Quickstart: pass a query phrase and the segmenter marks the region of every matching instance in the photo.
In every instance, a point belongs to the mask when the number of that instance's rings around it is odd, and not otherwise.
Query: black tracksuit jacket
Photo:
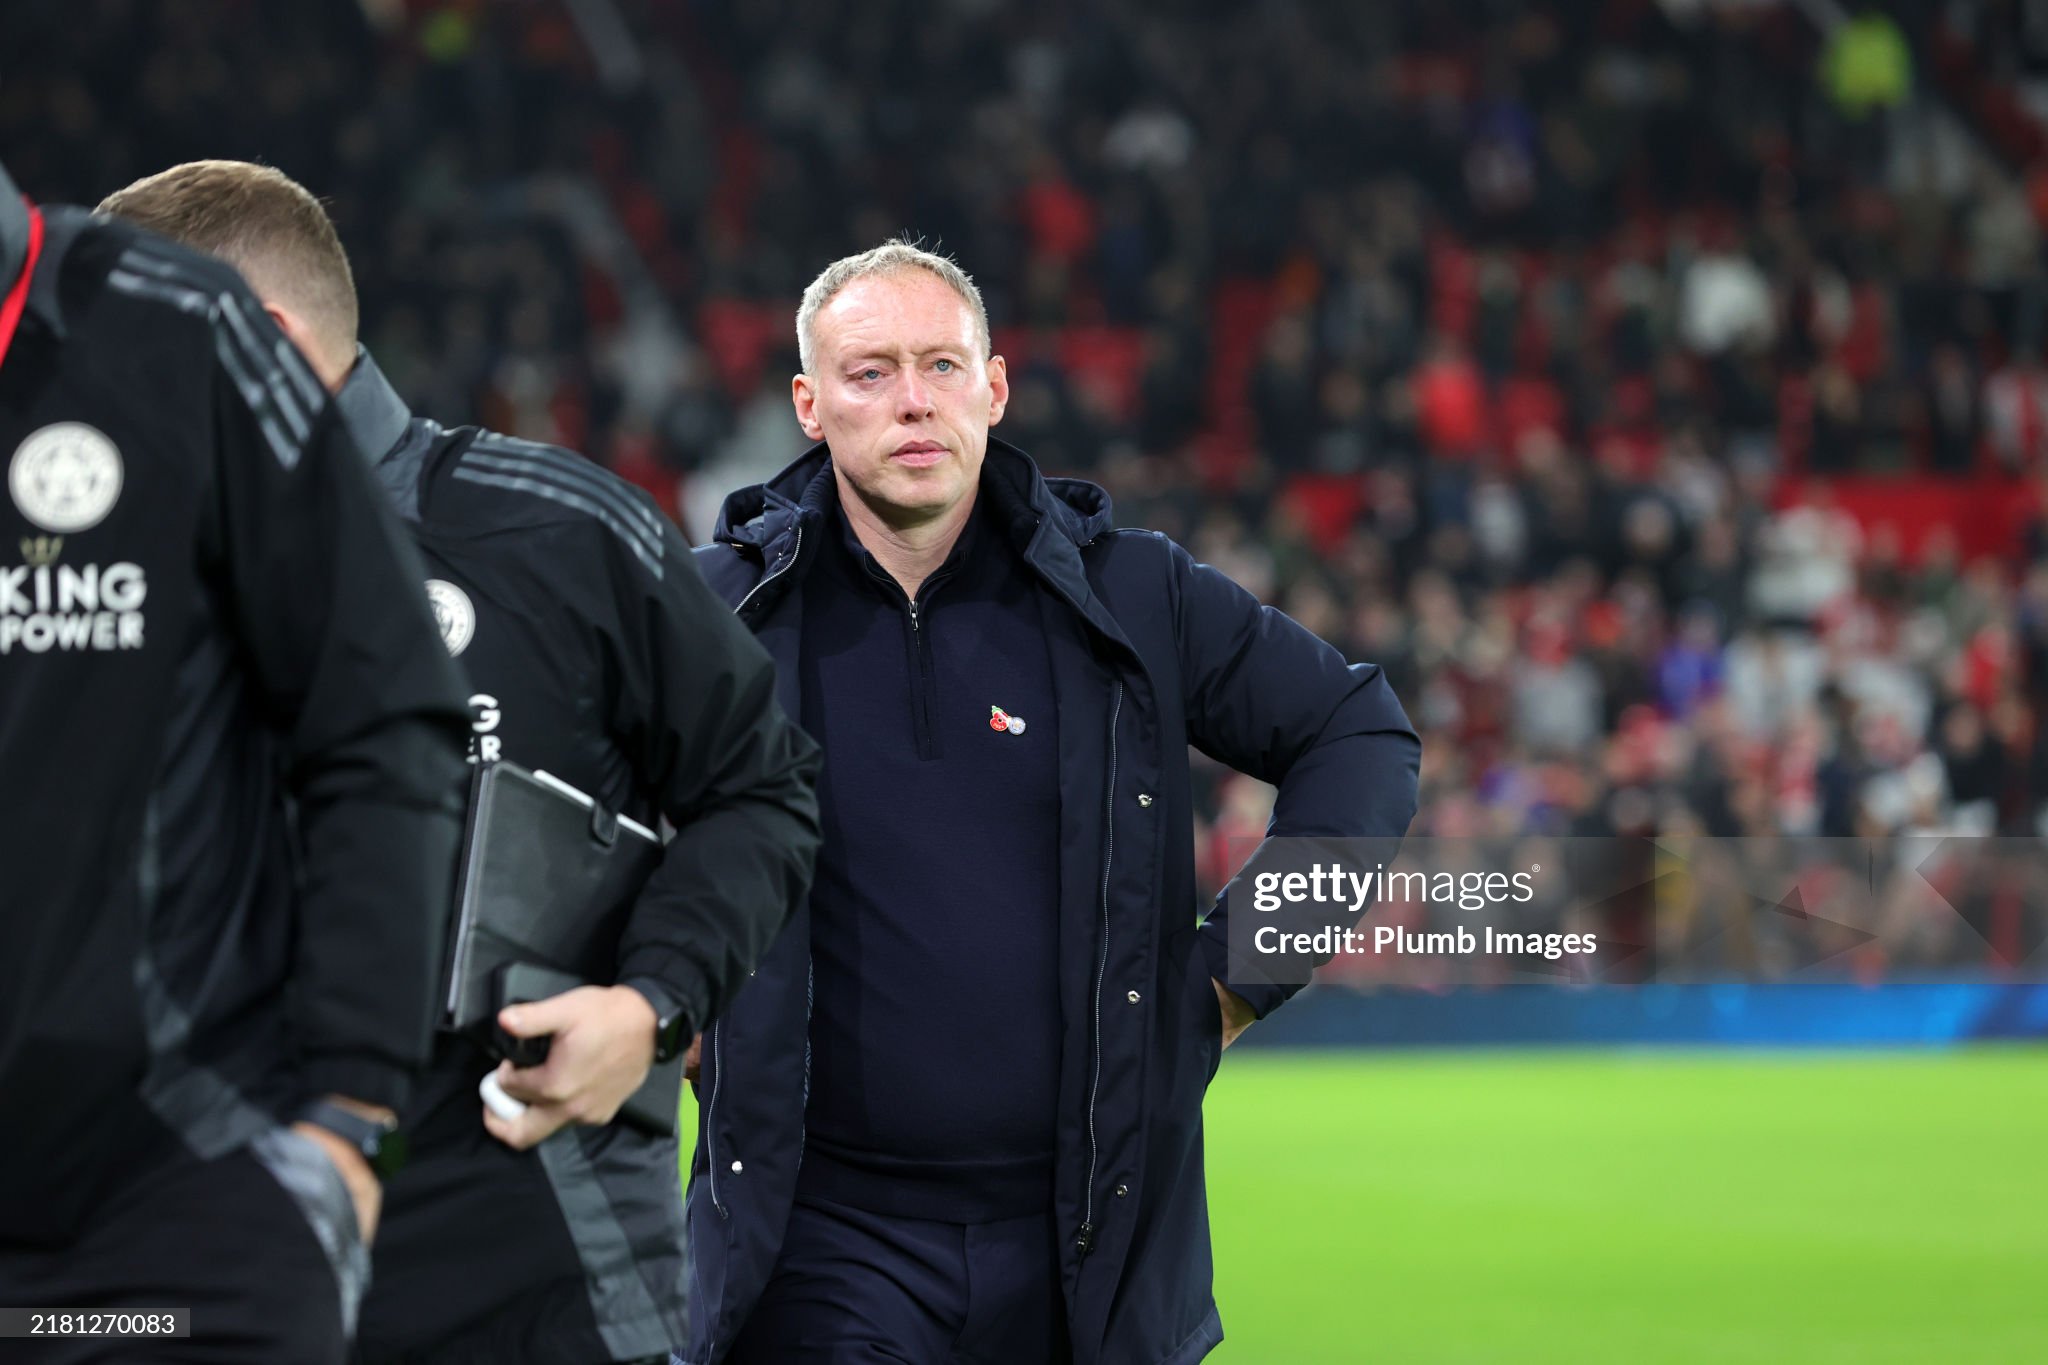
[[[770,657],[704,584],[680,532],[643,492],[569,451],[414,418],[365,354],[339,399],[387,494],[416,535],[447,642],[471,681],[472,762],[505,759],[553,774],[652,828],[665,818],[677,832],[628,919],[616,977],[676,1006],[693,1028],[719,1015],[807,893],[818,839],[817,748],[783,713]],[[358,1343],[365,1360],[589,1362],[654,1356],[685,1337],[688,1282],[676,1145],[622,1124],[564,1129],[530,1152],[512,1152],[484,1130],[476,1083],[494,1063],[468,1040],[444,1038],[422,1090],[409,1165],[391,1181]]]
[[[0,966],[0,1091],[7,1117],[0,1172],[0,1246],[64,1248],[89,1226],[114,1180],[189,1155],[208,1160],[245,1148],[325,1091],[401,1107],[427,1046],[459,824],[464,695],[417,590],[418,560],[315,378],[231,268],[76,209],[49,209],[24,311],[0,367]],[[0,172],[0,291],[21,274],[21,202]]]

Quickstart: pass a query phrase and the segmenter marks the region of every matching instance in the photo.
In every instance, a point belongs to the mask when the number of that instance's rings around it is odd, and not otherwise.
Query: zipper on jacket
[[[703,1114],[703,1130],[709,1192],[714,1208],[724,1221],[730,1222],[730,1212],[720,1198],[716,1146],[716,1118],[725,1072],[722,1060],[723,1019],[709,1028],[714,1072],[713,1088]],[[791,555],[782,567],[768,574],[746,593],[734,609],[736,618],[742,618],[748,605],[769,584],[790,571],[801,558],[802,522],[798,519]],[[804,1084],[804,1101],[806,1110],[808,1099],[810,1054],[808,1028],[810,1003],[807,983]],[[715,1326],[710,1336],[709,1358],[715,1360],[720,1356]],[[802,1122],[800,1118],[799,1153],[803,1142]]]
[[[729,1213],[719,1197],[715,1145],[715,1116],[725,1071],[721,1063],[721,1045],[722,1021],[713,1024],[710,1030],[713,1054],[714,1082],[711,1096],[707,1104],[703,1128],[710,1196],[714,1207],[723,1219],[729,1219]]]
[[[724,1079],[724,1068],[722,1064],[722,1021],[713,1024],[709,1031],[713,1053],[714,1079],[712,1093],[705,1109],[703,1127],[710,1198],[721,1218],[729,1220],[730,1214],[720,1197],[718,1185],[718,1165],[715,1148],[717,1107]],[[789,558],[780,568],[768,574],[746,593],[734,609],[736,618],[742,617],[748,605],[766,586],[788,572],[800,559],[802,539],[802,524],[799,518],[795,530],[795,538]]]
[[[1114,686],[1109,738],[1109,759],[1105,806],[1105,849],[1101,881],[1099,957],[1095,980],[1092,1040],[1094,1052],[1087,1109],[1087,1128],[1089,1155],[1084,1205],[1084,1219],[1074,1244],[1080,1257],[1086,1257],[1093,1249],[1096,1229],[1093,1220],[1093,1202],[1099,1153],[1096,1129],[1096,1111],[1101,1069],[1101,1012],[1109,943],[1109,885],[1114,845],[1114,819],[1117,760],[1117,727],[1120,716],[1122,688],[1120,680]]]
[[[802,524],[799,518],[795,531],[795,542],[789,557],[782,567],[766,575],[762,580],[749,590],[734,609],[736,616],[742,616],[750,603],[766,586],[788,572],[797,563],[801,553],[802,533]]]

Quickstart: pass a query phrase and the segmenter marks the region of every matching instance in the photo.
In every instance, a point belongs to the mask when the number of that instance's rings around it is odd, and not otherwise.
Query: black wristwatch
[[[395,1119],[379,1120],[368,1118],[330,1100],[320,1099],[307,1104],[296,1114],[296,1121],[310,1123],[338,1136],[361,1153],[372,1170],[380,1180],[389,1179],[404,1166],[407,1153],[407,1143]]]
[[[628,984],[646,999],[656,1014],[654,1064],[659,1065],[672,1061],[687,1049],[692,1037],[688,1022],[681,1009],[665,990],[646,979],[636,979]]]

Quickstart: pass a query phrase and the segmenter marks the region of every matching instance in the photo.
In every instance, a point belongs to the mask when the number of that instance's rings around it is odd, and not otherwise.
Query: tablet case
[[[458,873],[457,898],[440,1023],[445,1030],[471,1035],[497,1055],[504,1055],[495,1024],[505,970],[515,966],[551,970],[562,984],[611,984],[626,920],[645,881],[660,860],[664,843],[653,830],[603,808],[593,798],[551,775],[500,761],[479,765],[473,776]],[[680,1093],[680,1061],[656,1067],[620,1113],[641,1126],[673,1134]]]

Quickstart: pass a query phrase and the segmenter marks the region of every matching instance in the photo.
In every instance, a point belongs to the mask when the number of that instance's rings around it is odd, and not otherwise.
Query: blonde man
[[[1414,812],[1419,743],[1377,667],[1357,665],[1156,533],[1114,528],[1103,489],[1043,476],[1025,454],[991,436],[1010,394],[978,291],[955,262],[898,241],[831,264],[806,291],[796,322],[803,369],[791,386],[797,424],[814,446],[768,483],[733,494],[700,564],[781,666],[784,696],[825,750],[822,847],[811,899],[704,1044],[699,1138],[689,1200],[700,1296],[684,1365],[875,1361],[1185,1365],[1222,1339],[1213,1301],[1201,1156],[1201,1097],[1227,1043],[1289,993],[1278,987],[1228,988],[1221,913],[1197,932],[1188,744],[1280,787],[1273,833],[1400,835]]]

